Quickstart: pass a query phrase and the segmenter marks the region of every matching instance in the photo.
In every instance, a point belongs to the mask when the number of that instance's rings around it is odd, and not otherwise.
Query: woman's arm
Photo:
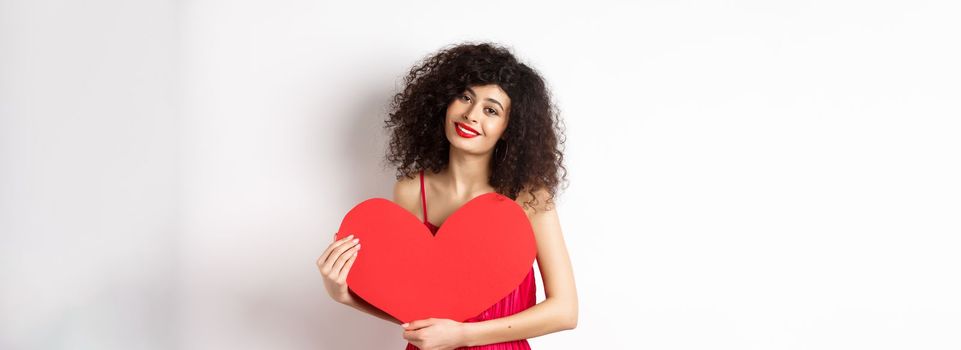
[[[546,211],[540,208],[530,216],[536,239],[537,249],[537,259],[545,290],[546,300],[514,315],[480,322],[465,323],[466,338],[467,346],[473,346],[531,338],[559,331],[573,329],[577,326],[578,303],[572,267],[561,231],[556,207]],[[546,198],[546,192],[538,192],[538,198]]]
[[[361,298],[356,294],[352,291],[348,291],[352,297],[350,301],[345,304],[359,310],[379,318],[395,323],[399,325],[403,323],[401,322],[391,315],[370,304]]]

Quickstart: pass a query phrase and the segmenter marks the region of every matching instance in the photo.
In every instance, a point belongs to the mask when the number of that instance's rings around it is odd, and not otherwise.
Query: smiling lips
[[[455,122],[455,129],[460,137],[471,138],[479,136],[479,132],[473,129],[462,123]]]

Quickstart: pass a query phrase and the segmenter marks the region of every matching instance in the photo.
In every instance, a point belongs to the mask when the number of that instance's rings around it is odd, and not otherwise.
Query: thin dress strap
[[[425,192],[424,179],[424,171],[420,169],[420,178],[421,192],[422,198],[423,214],[424,222],[425,224],[429,223],[427,217],[426,196]]]

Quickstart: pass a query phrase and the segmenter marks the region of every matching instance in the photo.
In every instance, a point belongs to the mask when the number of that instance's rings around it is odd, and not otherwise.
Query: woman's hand
[[[450,350],[462,347],[467,346],[467,333],[465,324],[460,322],[448,319],[429,318],[422,320],[418,320],[402,325],[404,327],[403,338],[415,346],[422,350]]]
[[[333,241],[317,261],[317,265],[324,278],[325,287],[331,298],[340,303],[345,304],[350,304],[353,300],[346,283],[347,276],[360,248],[359,240],[353,238],[353,234],[338,240]],[[334,236],[336,239],[336,232]]]

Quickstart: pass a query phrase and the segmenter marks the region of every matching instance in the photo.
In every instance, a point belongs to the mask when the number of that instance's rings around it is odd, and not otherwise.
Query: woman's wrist
[[[354,298],[346,298],[346,300],[336,300],[340,303],[344,305],[351,306],[349,307],[357,308],[357,303]]]
[[[462,327],[462,346],[466,347],[473,346],[477,346],[475,336],[476,338],[476,323],[470,322],[461,323]]]
[[[370,304],[350,291],[350,299],[346,302],[344,304],[371,315],[399,325],[401,322],[391,315]]]

